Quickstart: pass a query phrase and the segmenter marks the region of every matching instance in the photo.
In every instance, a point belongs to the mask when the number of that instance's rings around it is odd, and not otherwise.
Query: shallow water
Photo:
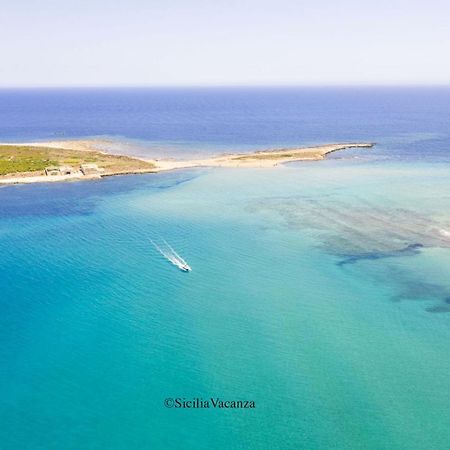
[[[236,448],[324,449],[335,448],[443,449],[448,448],[450,415],[450,352],[448,346],[450,335],[450,238],[450,181],[445,145],[426,134],[415,134],[415,145],[427,138],[432,157],[414,159],[410,148],[401,156],[385,155],[386,146],[366,157],[357,151],[321,162],[292,164],[271,170],[206,169],[159,174],[117,177],[90,182],[0,188],[0,356],[1,440],[3,448],[109,448],[181,448],[185,449]],[[163,407],[165,398],[242,399],[255,400],[255,410],[171,409]],[[164,237],[193,267],[192,273],[182,273],[164,259],[149,242],[152,236]],[[414,113],[405,107],[404,116],[414,122]],[[405,145],[400,134],[395,145]]]

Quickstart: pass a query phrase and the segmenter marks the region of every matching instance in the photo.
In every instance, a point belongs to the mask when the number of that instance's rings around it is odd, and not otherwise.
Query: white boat
[[[192,270],[190,266],[186,263],[182,264],[178,264],[176,265],[180,268],[179,269],[185,272],[190,272]]]

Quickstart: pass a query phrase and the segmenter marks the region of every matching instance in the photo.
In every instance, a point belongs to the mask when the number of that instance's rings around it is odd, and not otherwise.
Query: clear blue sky
[[[0,86],[133,85],[314,84],[450,84],[450,2],[446,0],[289,0],[114,0],[6,0],[1,3],[0,26]]]

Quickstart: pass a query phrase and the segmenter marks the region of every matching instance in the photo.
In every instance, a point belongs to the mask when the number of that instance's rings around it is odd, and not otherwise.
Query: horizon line
[[[277,89],[290,88],[429,88],[450,87],[450,83],[387,83],[383,84],[369,83],[349,83],[327,84],[231,84],[146,84],[124,85],[117,84],[91,85],[10,85],[0,86],[0,90],[21,90],[46,89],[50,90],[65,89],[72,89],[76,90],[81,89],[215,89],[222,88],[226,89],[233,88],[251,88],[255,89],[262,88],[273,88]]]

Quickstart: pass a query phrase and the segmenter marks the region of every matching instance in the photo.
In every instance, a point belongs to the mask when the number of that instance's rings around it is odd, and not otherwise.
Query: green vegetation
[[[317,151],[306,151],[301,150],[299,151],[285,151],[277,151],[271,152],[271,151],[255,153],[247,155],[243,155],[231,158],[233,160],[277,160],[302,157],[309,158],[320,158],[322,154]]]
[[[24,173],[31,173],[34,175],[44,174],[45,168],[50,166],[71,165],[77,170],[81,164],[88,163],[95,163],[101,168],[105,168],[105,174],[112,173],[124,173],[136,171],[150,171],[154,166],[152,163],[126,156],[112,155],[94,151],[86,151],[41,147],[17,145],[0,145],[0,176],[4,175]]]
[[[42,150],[37,148],[24,146],[0,146],[0,175],[4,175],[9,174],[25,172],[41,172],[48,166],[57,165],[58,161],[54,159],[43,148]]]

